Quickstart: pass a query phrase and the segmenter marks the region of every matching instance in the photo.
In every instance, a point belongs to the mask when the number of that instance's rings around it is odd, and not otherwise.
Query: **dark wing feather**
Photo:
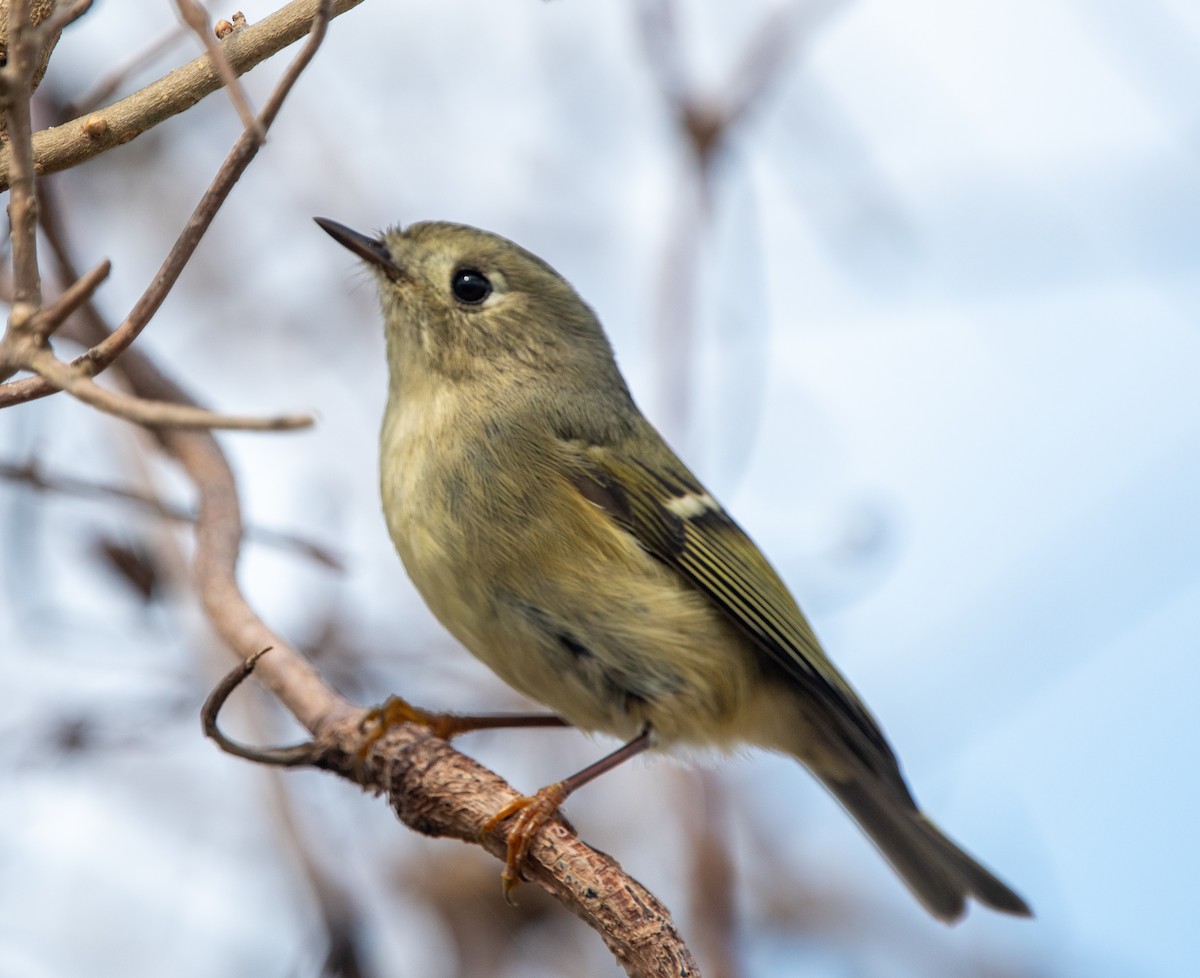
[[[781,673],[804,690],[855,735],[849,741],[869,767],[902,783],[895,757],[876,722],[822,650],[812,630],[785,585],[752,541],[684,466],[670,455],[671,469],[659,469],[619,456],[608,446],[592,446],[584,450],[583,464],[573,480],[580,492],[636,538],[642,549],[678,572],[726,614]],[[679,505],[680,501],[694,501],[694,505]]]

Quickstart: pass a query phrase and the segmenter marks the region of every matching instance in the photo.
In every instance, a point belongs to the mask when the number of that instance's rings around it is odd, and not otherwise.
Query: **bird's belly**
[[[480,475],[480,450],[467,468],[459,458],[422,453],[422,466],[385,466],[382,487],[389,531],[411,580],[435,616],[466,648],[512,687],[579,727],[629,739],[649,723],[661,741],[723,746],[738,739],[735,730],[760,678],[757,656],[724,616],[684,580],[645,553],[627,533],[590,513],[585,499],[552,511],[518,495],[519,488]],[[407,454],[396,439],[391,446],[401,456]]]
[[[481,557],[409,523],[392,530],[407,571],[432,612],[456,639],[511,687],[554,711],[579,728],[630,739],[649,723],[663,744],[678,742],[721,746],[736,739],[734,720],[747,704],[757,677],[757,667],[744,641],[702,597],[653,564],[642,567],[640,553],[635,557],[641,578],[620,569],[575,563],[575,573],[561,572],[531,588],[517,585],[528,578],[515,566],[509,574],[497,568],[497,589],[476,584]]]

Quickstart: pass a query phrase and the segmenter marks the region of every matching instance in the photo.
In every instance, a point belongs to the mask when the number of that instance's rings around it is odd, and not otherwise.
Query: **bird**
[[[436,618],[460,643],[514,689],[554,711],[552,721],[619,738],[625,745],[576,774],[504,807],[487,824],[492,828],[513,816],[504,875],[506,891],[516,883],[535,834],[573,791],[643,750],[757,747],[791,756],[809,770],[855,820],[923,906],[937,919],[952,923],[964,914],[968,899],[1010,915],[1031,916],[1026,900],[953,841],[920,810],[881,726],[827,655],[782,578],[734,519],[675,454],[633,401],[604,330],[591,308],[547,262],[501,235],[460,224],[428,220],[369,236],[324,217],[318,225],[368,266],[378,285],[389,371],[388,399],[380,437],[380,486],[387,529],[410,579]]]

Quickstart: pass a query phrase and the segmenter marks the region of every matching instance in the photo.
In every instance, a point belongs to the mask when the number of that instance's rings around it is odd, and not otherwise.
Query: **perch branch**
[[[496,774],[460,753],[426,728],[412,724],[396,725],[377,738],[365,732],[361,714],[325,726],[311,743],[276,749],[256,749],[233,741],[220,732],[216,719],[225,700],[247,675],[269,662],[276,651],[264,649],[253,654],[222,681],[205,704],[202,718],[206,732],[231,753],[259,762],[289,767],[312,766],[338,774],[373,792],[385,794],[397,818],[416,832],[479,845],[502,861],[508,847],[503,830],[485,831],[490,815],[520,795]],[[698,968],[665,908],[651,893],[623,872],[612,859],[581,842],[569,825],[559,816],[539,834],[530,852],[527,874],[599,934],[628,975],[639,978],[699,978]]]

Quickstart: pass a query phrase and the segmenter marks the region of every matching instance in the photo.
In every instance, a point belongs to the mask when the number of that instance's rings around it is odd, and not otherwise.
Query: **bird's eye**
[[[488,278],[480,271],[470,268],[457,270],[452,276],[451,287],[454,296],[462,303],[476,305],[485,301],[492,291],[492,286]]]

